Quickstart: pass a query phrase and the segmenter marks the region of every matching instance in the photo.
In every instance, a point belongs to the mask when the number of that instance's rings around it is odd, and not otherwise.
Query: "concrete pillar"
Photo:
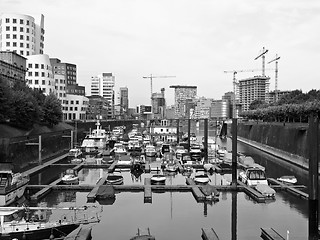
[[[204,160],[207,164],[208,162],[208,119],[204,119]]]
[[[237,186],[237,118],[233,118],[232,121],[232,186],[236,188]]]
[[[319,210],[318,187],[318,174],[319,152],[319,118],[314,116],[309,116],[308,141],[309,150],[308,148],[309,161],[309,198],[308,202],[309,206],[309,240],[319,239],[318,227],[319,219]]]
[[[180,122],[179,119],[176,119],[177,128],[176,133],[177,131],[177,144],[179,144],[179,137],[180,133],[179,131],[180,125],[179,127]]]
[[[192,119],[188,118],[188,151],[190,151],[190,137],[191,133],[190,135],[191,127],[191,120]]]

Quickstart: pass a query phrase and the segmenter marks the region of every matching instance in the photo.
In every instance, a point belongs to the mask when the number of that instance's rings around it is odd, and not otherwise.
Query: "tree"
[[[62,119],[62,107],[60,102],[54,94],[49,94],[45,99],[42,108],[43,115],[42,122],[50,126],[51,127],[54,125],[58,124]]]
[[[264,101],[259,99],[255,99],[257,100],[252,101],[250,105],[249,106],[249,110],[252,110],[257,109],[261,107],[265,107],[265,105],[266,105]]]
[[[0,77],[0,122],[4,122],[8,120],[9,118],[10,113],[11,109],[10,103],[11,95],[11,90],[6,80]]]
[[[32,95],[31,93],[27,93],[23,91],[13,91],[11,96],[12,96],[10,101],[11,111],[10,116],[9,114],[10,120],[10,124],[17,127],[25,129],[30,129],[33,125],[33,123],[38,122],[39,118],[39,114],[40,110],[36,100],[35,99]]]

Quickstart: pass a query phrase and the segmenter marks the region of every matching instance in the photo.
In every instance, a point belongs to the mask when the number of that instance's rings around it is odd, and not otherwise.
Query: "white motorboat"
[[[89,153],[96,152],[99,150],[107,149],[106,148],[106,146],[109,139],[109,136],[106,130],[102,129],[99,119],[96,123],[97,128],[95,129],[89,134],[85,137],[82,143],[81,148],[84,152]]]
[[[147,145],[145,148],[145,153],[147,157],[152,157],[156,156],[157,152],[155,146],[151,145]]]
[[[81,156],[82,154],[82,153],[81,149],[77,148],[73,148],[69,150],[68,156],[70,157],[77,158]]]
[[[296,184],[297,182],[297,178],[295,176],[291,175],[290,176],[288,175],[284,176],[282,176],[276,179],[278,180],[278,181],[289,184]]]
[[[78,184],[79,182],[79,178],[76,174],[75,170],[71,169],[67,169],[66,172],[62,178],[62,182],[66,184]]]
[[[115,143],[114,148],[113,147],[112,152],[114,152],[114,154],[121,155],[126,155],[127,153],[127,151],[124,145],[120,143]]]
[[[20,173],[13,173],[11,164],[6,163],[1,163],[0,170],[0,206],[4,206],[8,205],[12,203],[16,200],[22,197],[24,194],[26,187],[30,180],[28,176],[25,176]]]
[[[210,179],[206,173],[202,171],[197,171],[199,172],[196,172],[194,179],[195,183],[198,184],[206,184],[210,182]]]
[[[154,174],[151,178],[151,184],[165,184],[166,178],[166,176],[162,174]]]
[[[123,184],[123,176],[119,173],[111,173],[113,174],[108,174],[108,176],[106,178],[106,183],[112,185],[119,185]]]

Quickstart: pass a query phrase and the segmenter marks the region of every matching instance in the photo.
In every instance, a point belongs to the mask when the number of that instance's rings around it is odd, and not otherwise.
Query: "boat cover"
[[[96,194],[96,198],[99,199],[111,198],[115,198],[115,191],[113,187],[114,186],[106,185],[100,185],[98,189]]]

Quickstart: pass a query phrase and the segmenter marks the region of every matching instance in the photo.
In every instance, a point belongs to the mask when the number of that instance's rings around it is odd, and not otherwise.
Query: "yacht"
[[[108,140],[108,135],[106,130],[102,129],[99,119],[96,124],[97,127],[91,133],[86,136],[82,143],[81,148],[84,152],[89,153],[96,152],[99,150],[106,149],[107,144]]]

